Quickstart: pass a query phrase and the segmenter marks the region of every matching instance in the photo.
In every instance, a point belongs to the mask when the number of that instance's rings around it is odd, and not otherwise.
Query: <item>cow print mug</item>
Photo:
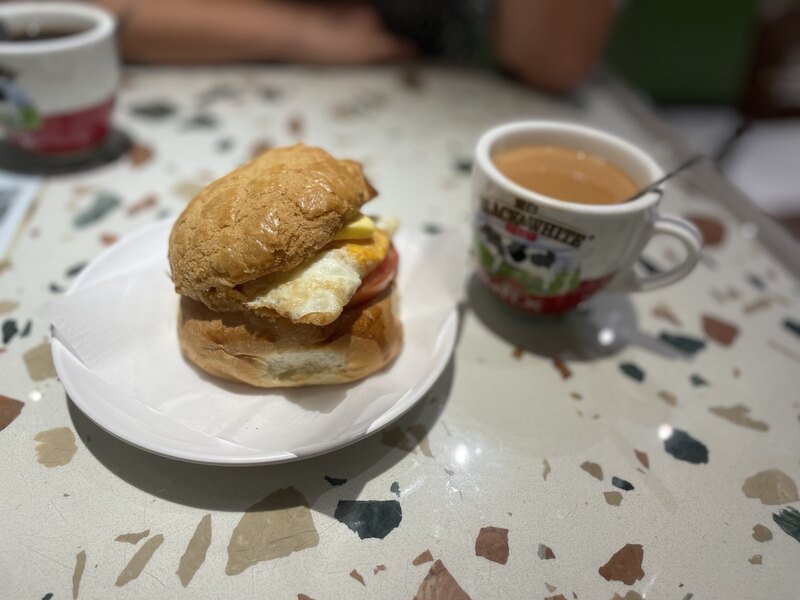
[[[601,131],[578,125],[545,121],[524,121],[499,126],[485,133],[477,145],[472,184],[474,219],[473,241],[478,273],[494,294],[509,305],[532,313],[555,314],[571,310],[600,290],[627,291],[650,290],[676,282],[690,273],[700,258],[702,243],[699,232],[691,223],[677,217],[658,214],[661,189],[615,204],[587,204],[556,199],[519,185],[502,173],[495,162],[497,154],[525,147],[554,148],[559,151],[584,153],[608,161],[631,179],[635,189],[642,189],[663,176],[663,172],[650,156],[624,140]],[[648,241],[656,234],[670,235],[681,242],[687,252],[683,262],[664,272],[642,275],[633,269]]]

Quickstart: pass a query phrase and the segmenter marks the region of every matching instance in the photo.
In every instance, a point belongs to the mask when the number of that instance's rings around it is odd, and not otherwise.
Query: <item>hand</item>
[[[283,24],[286,33],[282,51],[278,48],[279,58],[288,61],[320,63],[372,63],[397,61],[412,58],[417,52],[413,44],[388,32],[383,26],[377,11],[372,5],[358,4],[334,5],[283,5],[286,11],[283,16],[287,22]]]
[[[500,63],[511,72],[527,83],[538,86],[553,92],[566,92],[578,85],[588,74],[601,55],[612,26],[617,4],[614,0],[494,0],[494,52]]]

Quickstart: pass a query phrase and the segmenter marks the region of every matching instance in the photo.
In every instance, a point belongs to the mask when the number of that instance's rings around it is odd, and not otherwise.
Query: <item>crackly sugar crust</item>
[[[268,151],[206,187],[190,203],[176,221],[169,239],[169,259],[175,288],[178,293],[200,301],[213,310],[224,311],[242,310],[246,299],[236,286],[277,272],[290,270],[311,257],[331,241],[347,220],[355,216],[362,204],[376,195],[357,162],[336,159],[322,149],[298,144]]]

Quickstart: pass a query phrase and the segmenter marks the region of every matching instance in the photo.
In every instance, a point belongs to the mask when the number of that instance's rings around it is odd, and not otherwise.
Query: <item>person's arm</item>
[[[367,5],[322,6],[271,0],[94,0],[117,13],[119,21],[119,42],[123,57],[128,60],[149,63],[214,63],[256,61],[287,61],[325,63],[379,62],[402,59],[413,53],[413,47],[384,30],[375,10]]]
[[[555,92],[566,92],[573,88],[587,76],[601,54],[612,25],[617,3],[613,0],[494,0],[494,19],[493,46],[495,55],[501,65],[525,82]]]

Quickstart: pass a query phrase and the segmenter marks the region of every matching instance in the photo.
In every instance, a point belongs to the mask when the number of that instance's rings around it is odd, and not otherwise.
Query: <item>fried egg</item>
[[[333,241],[309,261],[288,272],[271,275],[245,285],[243,292],[252,299],[246,303],[247,307],[259,311],[274,312],[295,322],[321,326],[329,324],[338,318],[360,285],[364,276],[371,272],[386,256],[390,243],[389,234],[377,228],[371,237],[365,239]]]

